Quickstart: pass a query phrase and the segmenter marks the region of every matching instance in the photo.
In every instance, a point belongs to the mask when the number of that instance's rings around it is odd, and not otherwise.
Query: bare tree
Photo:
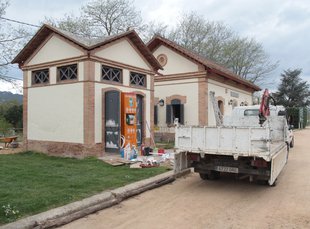
[[[171,31],[168,37],[170,39],[175,41],[184,47],[188,48],[189,49],[198,53],[202,53],[203,52],[205,48],[204,41],[206,41],[209,33],[210,32],[208,26],[203,18],[196,15],[197,14],[191,13],[193,14],[184,14],[179,21],[179,22],[175,29]]]
[[[5,13],[5,11],[8,6],[8,1],[6,1],[0,0],[0,37],[0,54],[1,52],[0,61],[0,77],[3,77],[1,73],[3,71],[4,65],[5,67],[8,61],[5,54],[7,51],[5,48],[5,43],[9,40],[5,33],[4,32],[5,30],[3,21],[2,17]]]
[[[222,57],[223,51],[225,46],[228,42],[234,35],[232,31],[226,26],[220,22],[212,22],[206,21],[203,17],[193,12],[189,14],[183,14],[179,21],[179,22],[175,29],[169,34],[169,38],[175,41],[181,45],[203,56],[217,61]]]
[[[72,14],[68,14],[63,17],[58,19],[50,18],[45,18],[44,23],[50,24],[59,28],[81,36],[91,38],[95,38],[117,34],[121,32],[127,31],[129,28],[133,28],[137,30],[144,31],[147,26],[142,24],[142,19],[139,11],[136,10],[133,4],[133,0],[92,0],[82,7],[80,12],[78,16]]]
[[[7,0],[1,0],[0,3],[0,17],[1,17],[5,14],[5,10],[8,6],[9,4]]]
[[[134,28],[140,32],[145,41],[149,40],[154,34],[158,34],[168,38],[176,42],[182,46],[227,67],[235,73],[248,80],[260,85],[264,85],[268,80],[268,76],[277,66],[278,62],[272,62],[261,44],[253,39],[241,37],[232,31],[228,26],[221,22],[217,22],[207,21],[204,17],[193,12],[188,14],[183,14],[178,23],[174,29],[169,29],[168,25],[152,21],[147,24],[143,24],[141,19],[140,12],[135,9],[132,0],[92,0],[81,9],[80,16],[68,15],[58,20],[49,19],[48,22],[60,28],[85,37],[93,38],[109,35],[113,35],[125,31],[129,28]]]
[[[72,33],[77,35],[89,38],[99,37],[99,36],[103,34],[98,34],[93,30],[91,26],[91,22],[89,20],[82,16],[76,16],[72,14],[67,14],[63,16],[65,17],[59,19],[49,18],[46,17],[44,21],[42,23],[50,24],[51,25]]]
[[[132,0],[94,0],[86,4],[86,6],[82,7],[82,11],[83,15],[90,20],[92,26],[99,34],[112,35],[125,31],[129,28],[134,28],[138,29],[142,24],[142,19],[139,11],[136,10]]]
[[[152,39],[153,36],[155,35],[159,35],[165,37],[168,35],[168,25],[161,22],[151,21],[150,22],[144,25],[144,31],[141,31],[141,34],[144,41],[147,42]]]
[[[268,84],[268,77],[271,72],[277,68],[279,62],[272,62],[269,57],[269,56],[265,51],[261,43],[256,42],[253,38],[241,38],[236,36],[227,43],[224,47],[224,51],[221,59],[220,57],[219,62],[225,65],[235,73],[244,78],[252,82],[257,84],[264,85]]]
[[[17,52],[25,43],[30,37],[30,33],[22,27],[15,27],[8,23],[4,17],[6,8],[9,6],[9,2],[5,0],[0,0],[0,80],[2,80],[14,84],[15,80],[7,76],[8,65],[9,66],[12,59],[16,54]]]
[[[220,22],[212,22],[205,20],[203,16],[197,14],[193,12],[189,14],[183,14],[177,26],[167,37],[173,40],[182,46],[216,62],[225,66],[235,73],[246,79],[258,84],[264,84],[268,79],[268,74],[272,72],[278,66],[277,62],[273,63],[264,49],[262,45],[253,39],[245,38],[240,37],[235,33],[226,25]]]

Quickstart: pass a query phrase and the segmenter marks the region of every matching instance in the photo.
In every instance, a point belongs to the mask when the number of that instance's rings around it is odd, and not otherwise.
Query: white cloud
[[[157,0],[159,1],[153,0],[149,1],[137,0],[135,6],[140,9],[144,20],[147,21],[155,21],[167,24],[171,26],[175,25],[177,23],[179,14],[184,11],[184,5],[185,5],[187,1],[185,0]]]
[[[10,0],[10,5],[6,12],[5,16],[11,18],[27,22],[29,23],[38,24],[43,21],[45,17],[57,17],[55,18],[63,17],[67,13],[78,13],[81,6],[88,1],[84,0],[67,0],[63,1],[55,0],[54,1],[48,0],[22,0],[24,1],[16,0]]]
[[[310,1],[308,0],[239,0],[135,0],[135,5],[137,9],[141,11],[143,19],[147,21],[153,20],[165,23],[171,26],[176,24],[181,12],[185,12],[196,11],[201,14],[207,19],[213,21],[222,21],[228,25],[242,36],[246,36],[253,37],[264,45],[265,49],[270,55],[272,60],[280,60],[280,66],[272,75],[278,82],[280,73],[285,69],[292,68],[303,68],[303,77],[308,80],[310,77],[310,47],[309,43],[310,37]],[[70,0],[62,1],[56,0],[52,1],[48,0],[11,0],[11,5],[7,11],[7,17],[37,24],[46,17],[62,17],[65,13],[78,12],[81,6],[87,2],[86,0]]]
[[[13,93],[14,94],[23,94],[23,82],[21,81],[14,81],[14,84],[1,80],[0,83],[0,91],[9,91]]]

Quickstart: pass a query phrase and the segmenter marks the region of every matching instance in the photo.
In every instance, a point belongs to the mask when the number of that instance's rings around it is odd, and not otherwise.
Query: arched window
[[[224,104],[222,100],[218,100],[218,106],[220,111],[223,116],[224,114]]]

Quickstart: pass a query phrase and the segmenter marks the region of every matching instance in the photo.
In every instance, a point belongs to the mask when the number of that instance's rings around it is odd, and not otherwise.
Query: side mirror
[[[294,125],[289,125],[289,130],[290,130],[294,129]]]

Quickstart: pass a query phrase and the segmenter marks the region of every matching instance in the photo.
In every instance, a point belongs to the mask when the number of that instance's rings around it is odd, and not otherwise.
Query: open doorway
[[[218,100],[218,106],[220,111],[223,116],[224,114],[224,104],[222,100]]]
[[[137,146],[141,146],[143,138],[143,118],[144,120],[143,113],[143,98],[145,98],[141,95],[137,95],[137,102],[136,119],[137,137]]]
[[[172,105],[172,113],[173,121],[177,118],[180,123],[181,121],[181,104],[176,104]]]
[[[166,110],[167,108],[167,114],[166,121],[167,119],[167,124],[173,124],[174,120],[177,118],[180,124],[184,124],[184,104],[181,104],[181,101],[178,99],[174,99],[172,100],[171,101],[171,105],[167,105]]]

